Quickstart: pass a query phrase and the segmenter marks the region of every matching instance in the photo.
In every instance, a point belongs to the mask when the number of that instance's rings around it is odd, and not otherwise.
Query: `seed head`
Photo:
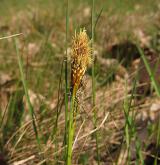
[[[79,86],[81,81],[86,70],[88,65],[90,64],[91,60],[91,54],[90,41],[88,37],[85,29],[80,29],[80,32],[77,34],[75,31],[75,35],[72,40],[72,46],[71,63],[71,85],[72,89],[76,84],[77,89]]]

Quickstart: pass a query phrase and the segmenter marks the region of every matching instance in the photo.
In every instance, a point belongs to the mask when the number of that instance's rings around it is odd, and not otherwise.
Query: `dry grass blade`
[[[102,128],[109,115],[109,112],[108,112],[99,126],[95,129],[94,129],[88,133],[84,135],[77,139],[77,141],[79,141],[86,137],[91,135],[101,128]]]
[[[22,35],[24,34],[22,33],[17,33],[19,34],[14,34],[9,36],[1,37],[0,36],[0,40],[12,38]]]
[[[83,126],[85,122],[85,120],[84,120],[81,125],[78,131],[73,144],[72,149],[73,150],[76,144],[76,142],[80,133]]]
[[[23,165],[29,161],[35,158],[35,155],[33,155],[23,160],[18,161],[13,163],[13,165]]]

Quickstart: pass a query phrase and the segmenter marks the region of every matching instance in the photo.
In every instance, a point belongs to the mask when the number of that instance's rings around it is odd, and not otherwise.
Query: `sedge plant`
[[[76,94],[81,85],[82,79],[84,75],[88,65],[90,64],[91,60],[91,54],[90,41],[88,37],[85,29],[80,29],[80,31],[79,33],[75,32],[75,34],[73,38],[72,39],[72,45],[71,64],[71,105],[69,113],[69,117],[68,134],[67,156],[67,165],[71,165],[72,155],[72,149],[73,141],[75,126],[75,121],[74,119],[76,111],[77,106],[74,105],[76,105],[75,102]]]

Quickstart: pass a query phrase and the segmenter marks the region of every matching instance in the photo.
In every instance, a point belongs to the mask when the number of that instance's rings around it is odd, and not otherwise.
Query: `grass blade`
[[[158,96],[160,97],[160,89],[158,83],[157,84],[156,80],[154,76],[154,73],[151,68],[145,56],[143,51],[142,50],[138,45],[137,47],[140,53],[142,59],[145,65],[145,66],[150,78],[154,88],[155,88],[155,90]]]
[[[26,97],[27,103],[29,110],[32,120],[32,123],[34,131],[36,138],[39,148],[40,150],[40,139],[38,134],[37,125],[36,127],[36,123],[35,119],[36,120],[33,107],[31,103],[30,98],[28,92],[27,81],[26,83],[25,78],[23,68],[22,60],[20,56],[18,47],[17,42],[16,38],[15,40],[14,38],[14,42],[16,50],[16,51],[18,62],[20,72],[21,80],[23,85],[24,91]]]

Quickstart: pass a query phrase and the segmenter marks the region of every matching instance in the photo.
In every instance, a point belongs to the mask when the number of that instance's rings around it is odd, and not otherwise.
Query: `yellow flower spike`
[[[80,32],[77,34],[75,31],[75,35],[72,40],[72,46],[71,63],[71,84],[72,90],[75,86],[78,89],[79,86],[85,72],[87,68],[87,67],[91,62],[91,53],[90,42],[89,37],[88,37],[85,29],[80,29]]]

